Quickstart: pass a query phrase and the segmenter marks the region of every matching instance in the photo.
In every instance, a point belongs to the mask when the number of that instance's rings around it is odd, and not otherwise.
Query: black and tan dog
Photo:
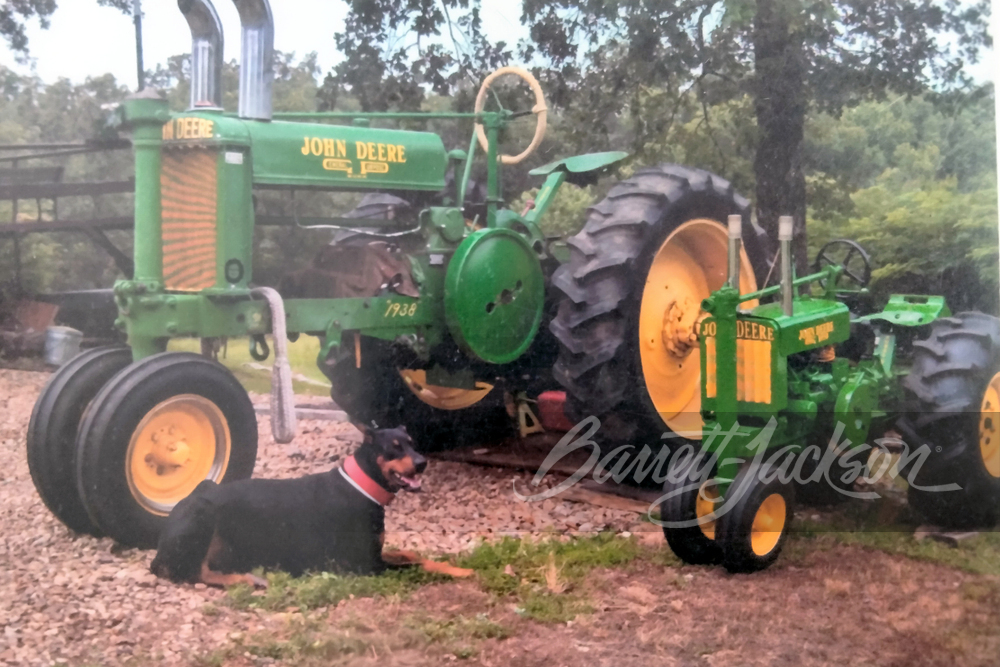
[[[385,508],[399,490],[419,491],[418,475],[426,468],[426,459],[414,450],[412,441],[404,428],[377,430],[366,430],[362,446],[337,469],[296,479],[278,480],[254,479],[220,485],[205,480],[173,510],[160,537],[157,554],[151,565],[151,572],[176,582],[201,582],[211,585],[226,586],[242,582],[263,587],[267,582],[247,573],[257,567],[284,570],[296,577],[307,571],[331,570],[360,574],[378,574],[388,567],[415,564],[432,571],[458,576],[472,575],[472,571],[422,559],[410,552],[383,552]]]

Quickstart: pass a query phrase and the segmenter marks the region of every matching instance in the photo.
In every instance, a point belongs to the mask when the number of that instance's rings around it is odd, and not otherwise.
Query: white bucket
[[[53,326],[47,328],[44,349],[44,359],[47,364],[61,366],[80,353],[80,346],[83,336],[82,332],[69,327]]]

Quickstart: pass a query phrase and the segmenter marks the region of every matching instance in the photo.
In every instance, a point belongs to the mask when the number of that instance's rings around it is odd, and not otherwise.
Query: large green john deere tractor
[[[249,336],[255,356],[268,355],[264,335],[272,335],[275,351],[271,422],[276,441],[288,442],[296,430],[285,343],[303,333],[320,339],[319,366],[331,381],[333,398],[357,422],[407,426],[424,448],[468,434],[486,438],[507,426],[508,397],[531,397],[553,387],[565,389],[568,417],[599,416],[607,444],[662,442],[663,432],[692,432],[703,424],[699,330],[703,301],[727,282],[727,219],[738,215],[743,239],[736,282],[741,293],[755,292],[769,273],[770,244],[751,221],[748,203],[725,180],[698,169],[667,165],[639,169],[588,210],[585,228],[568,241],[569,257],[560,259],[537,225],[562,183],[588,184],[627,156],[608,153],[569,157],[530,172],[545,179],[531,209],[519,213],[503,207],[502,164],[516,164],[539,145],[545,128],[546,104],[536,80],[522,70],[504,69],[485,80],[473,114],[271,113],[273,27],[268,0],[234,0],[243,25],[239,112],[233,116],[220,109],[221,26],[210,0],[178,0],[193,37],[191,104],[184,112],[172,112],[152,90],[129,98],[117,109],[118,125],[131,134],[135,152],[135,276],[115,284],[119,326],[128,336],[128,346],[88,350],[56,372],[38,400],[28,432],[28,460],[35,486],[52,512],[74,531],[108,535],[127,545],[152,546],[170,509],[204,479],[226,482],[251,476],[255,464],[258,428],[250,398],[228,370],[206,356],[165,351],[172,338],[216,339]],[[253,286],[254,191],[277,190],[367,194],[349,214],[317,219],[295,217],[296,224],[336,230],[335,242],[321,251],[312,268],[274,290]],[[377,128],[372,125],[421,120],[475,121],[476,130],[466,149],[448,150],[434,133]],[[495,76],[512,72],[527,80],[536,99],[530,112],[485,109]],[[516,118],[535,115],[535,138],[520,156],[500,155],[498,139]],[[477,159],[485,166],[485,183],[471,183]]]
[[[700,322],[701,406],[705,420],[701,445],[671,459],[661,511],[666,539],[676,554],[689,563],[722,563],[732,572],[754,571],[769,566],[778,556],[788,532],[797,493],[809,500],[827,502],[847,496],[873,451],[867,440],[895,428],[902,436],[901,470],[908,475],[910,503],[941,524],[974,526],[995,523],[1000,503],[1000,320],[978,312],[952,316],[941,296],[892,295],[883,310],[855,318],[842,300],[854,300],[870,278],[869,258],[861,247],[849,241],[835,241],[821,250],[812,274],[795,279],[791,269],[792,218],[780,219],[781,285],[743,294],[732,279],[701,304],[705,315]],[[739,275],[740,218],[734,217],[730,231],[730,275]],[[821,287],[821,295],[796,294],[798,288],[814,284]],[[780,295],[779,300],[761,304],[760,300]]]

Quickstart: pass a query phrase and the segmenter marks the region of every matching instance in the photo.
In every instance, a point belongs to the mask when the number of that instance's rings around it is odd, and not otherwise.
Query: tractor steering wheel
[[[838,265],[843,269],[834,286],[840,288],[842,279],[846,278],[853,284],[844,286],[845,289],[856,290],[864,289],[869,284],[871,277],[871,269],[870,256],[861,245],[850,239],[838,239],[826,243],[819,251],[813,264],[813,272],[818,272],[828,265]],[[820,280],[820,285],[825,288],[825,281]]]
[[[474,110],[477,114],[484,110],[488,91],[492,83],[498,78],[505,75],[516,75],[528,83],[535,97],[535,103],[530,112],[535,114],[537,119],[535,133],[529,146],[521,153],[517,155],[500,155],[501,164],[516,164],[522,161],[537,149],[545,134],[547,123],[547,109],[542,89],[536,78],[527,71],[519,67],[507,66],[499,69],[487,76],[483,82],[476,99]],[[482,124],[478,123],[474,127],[480,145],[484,151],[488,151],[488,141]]]

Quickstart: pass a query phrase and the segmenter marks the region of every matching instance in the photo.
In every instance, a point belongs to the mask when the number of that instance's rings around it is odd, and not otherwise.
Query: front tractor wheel
[[[716,537],[720,544],[723,554],[722,561],[727,570],[733,573],[748,573],[765,569],[776,561],[787,538],[795,507],[795,490],[793,484],[781,482],[776,471],[749,465],[741,469],[727,491],[727,507],[721,508],[721,515],[716,522]]]
[[[174,506],[206,478],[220,483],[251,477],[257,452],[257,424],[254,409],[244,389],[225,367],[198,355],[183,353],[163,353],[144,359],[115,376],[96,397],[81,427],[77,441],[77,487],[91,521],[103,532],[122,544],[144,548],[155,547],[163,522]]]
[[[704,470],[706,455],[702,453],[695,457],[680,462],[676,456],[671,458],[664,487],[664,495],[668,497],[660,505],[661,522],[675,525],[664,525],[663,530],[668,544],[675,555],[686,563],[698,565],[716,564],[721,561],[722,551],[716,539],[716,523],[714,513],[721,499],[717,487],[714,472]]]
[[[27,434],[27,457],[30,474],[36,489],[44,503],[60,521],[75,532],[98,535],[99,531],[90,519],[77,491],[76,482],[76,440],[79,427],[88,406],[104,385],[118,372],[132,363],[132,353],[128,347],[103,347],[86,351],[76,356],[54,373],[37,400],[32,413]]]
[[[552,282],[562,297],[550,329],[561,344],[553,375],[567,389],[567,416],[576,421],[592,415],[601,418],[604,441],[616,444],[658,442],[666,429],[697,438],[702,425],[700,410],[700,353],[697,333],[702,301],[727,280],[727,217],[732,214],[743,216],[743,249],[739,289],[745,293],[758,289],[757,277],[766,275],[766,257],[750,218],[748,201],[736,194],[728,182],[705,171],[666,164],[644,169],[612,188],[607,197],[589,209],[584,229],[569,240],[572,258],[555,272]]]

